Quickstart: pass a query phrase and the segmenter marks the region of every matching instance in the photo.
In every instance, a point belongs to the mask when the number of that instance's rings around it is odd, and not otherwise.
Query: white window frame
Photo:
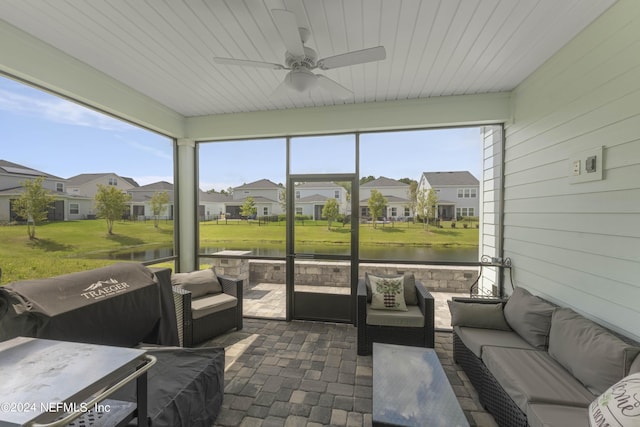
[[[390,216],[393,217],[397,217],[397,207],[391,207],[390,210]]]
[[[264,206],[266,207],[263,207],[263,216],[265,216],[269,215],[269,211],[268,207]]]
[[[56,191],[59,192],[64,192],[64,183],[57,182],[56,185]]]
[[[74,215],[80,214],[79,213],[79,204],[77,203],[69,203],[69,214]]]
[[[406,207],[404,209],[404,216],[407,217],[411,216],[410,213],[410,208]]]
[[[295,215],[299,215],[302,216],[303,214],[303,208],[301,207],[296,207],[295,210]]]
[[[334,190],[334,198],[336,199],[340,199],[340,190]]]
[[[296,190],[295,194],[295,198],[298,199],[302,198],[301,197],[300,192],[299,190]]]
[[[108,180],[108,185],[116,186],[118,185],[118,181],[117,178],[113,177],[110,177]]]

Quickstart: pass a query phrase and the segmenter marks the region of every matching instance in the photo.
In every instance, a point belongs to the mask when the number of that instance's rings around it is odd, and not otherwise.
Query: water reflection
[[[374,245],[376,246],[360,246],[360,259],[366,259],[424,261],[473,262],[478,260],[478,247],[464,248],[432,247],[402,246]],[[92,255],[92,258],[126,261],[144,261],[174,256],[173,247],[154,247],[156,248],[136,249]],[[284,258],[286,254],[284,247],[246,247],[235,245],[231,246],[209,246],[201,248],[200,253],[209,254],[225,250],[237,250],[250,251],[253,256],[275,257]],[[349,245],[325,245],[321,246],[307,245],[296,245],[296,253],[339,255],[349,255]]]

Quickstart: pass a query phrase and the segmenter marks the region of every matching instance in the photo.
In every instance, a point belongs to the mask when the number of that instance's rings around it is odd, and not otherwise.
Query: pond
[[[403,260],[423,262],[428,261],[464,262],[473,262],[478,261],[478,247],[438,247],[383,245],[360,245],[360,259]],[[123,251],[91,255],[94,258],[134,261],[145,261],[173,256],[173,247],[153,247],[144,249],[136,248]],[[227,246],[206,246],[201,248],[201,253],[210,254],[225,250],[236,250],[251,251],[251,255],[269,257],[284,258],[286,254],[284,246],[267,245],[258,247],[250,245],[231,244]],[[345,245],[297,245],[295,252],[309,254],[349,255],[349,247]]]

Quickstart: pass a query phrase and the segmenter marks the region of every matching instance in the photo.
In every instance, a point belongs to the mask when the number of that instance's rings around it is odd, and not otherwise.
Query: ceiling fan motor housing
[[[317,55],[315,51],[310,48],[305,46],[304,49],[305,55],[301,57],[302,56],[295,56],[288,52],[286,52],[285,57],[285,63],[287,67],[293,69],[302,68],[311,69],[315,68],[317,59]]]

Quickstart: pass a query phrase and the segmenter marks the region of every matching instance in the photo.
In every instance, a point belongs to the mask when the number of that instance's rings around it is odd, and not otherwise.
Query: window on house
[[[340,197],[340,190],[335,190],[334,193],[334,197],[335,199],[339,199]]]
[[[458,189],[457,192],[457,197],[459,198],[463,198],[464,189]]]
[[[296,191],[295,193],[295,197],[296,199],[300,199],[301,198],[300,195],[300,191]]]
[[[269,213],[268,207],[263,207],[263,216],[267,216]]]
[[[118,185],[118,181],[117,178],[113,177],[112,177],[108,179],[108,185],[116,186]]]
[[[476,215],[474,215],[475,211],[474,213],[474,208],[468,208],[468,216],[472,217]]]
[[[79,204],[75,203],[70,203],[69,206],[69,213],[72,214],[79,214]]]
[[[404,210],[404,215],[405,217],[409,217],[410,215],[410,209],[407,207],[405,207]]]
[[[397,207],[393,207],[391,208],[391,212],[390,216],[393,217],[397,217]]]
[[[303,208],[301,207],[296,207],[296,210],[295,211],[296,215],[303,215]]]
[[[56,183],[56,191],[59,192],[64,192],[64,184],[62,183]]]
[[[473,188],[471,189],[470,190],[470,197],[472,198],[476,198],[477,196],[477,189]]]

